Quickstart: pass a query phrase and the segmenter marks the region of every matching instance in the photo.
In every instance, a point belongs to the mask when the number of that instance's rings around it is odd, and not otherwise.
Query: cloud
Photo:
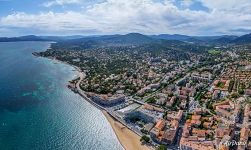
[[[233,0],[221,0],[230,3],[223,6],[222,2],[207,0],[197,0],[181,3],[187,7],[179,8],[174,2],[174,0],[163,0],[159,1],[153,0],[107,0],[105,1],[90,5],[79,11],[75,11],[55,12],[51,11],[47,12],[41,12],[37,14],[31,14],[20,12],[3,17],[0,20],[0,28],[16,27],[28,30],[30,28],[39,30],[43,33],[70,34],[110,34],[119,33],[138,32],[148,34],[169,33],[173,34],[176,33],[180,34],[199,35],[230,34],[240,34],[240,31],[246,31],[250,28],[251,20],[250,7],[251,3],[246,0],[238,0],[247,2],[239,5]],[[192,10],[188,8],[192,3],[197,1],[209,9],[209,11],[197,10]],[[63,0],[59,1],[56,3],[63,6]],[[68,3],[73,2],[77,3],[80,1],[68,0]],[[236,28],[239,32],[234,32]]]
[[[22,13],[17,13],[10,15],[7,16],[1,19],[1,25],[6,27],[10,27],[29,28],[29,27],[36,28],[42,30],[56,31],[71,30],[78,30],[87,28],[91,28],[91,25],[94,23],[87,20],[83,21],[82,19],[88,17],[84,17],[86,16],[79,13],[75,12],[68,11],[70,12],[58,13],[51,12],[36,14],[37,15]]]
[[[214,1],[210,0],[197,0],[199,1],[205,6],[213,10],[223,11],[230,12],[228,11],[237,12],[241,12],[245,11],[245,13],[248,9],[250,12],[251,8],[251,4],[250,0],[212,0]]]
[[[196,1],[190,0],[182,0],[180,1],[181,5],[182,6],[186,8],[188,8]]]
[[[72,4],[78,4],[82,1],[80,0],[52,0],[54,1],[50,1],[43,3],[43,6],[48,7],[50,7],[55,5],[59,5]]]

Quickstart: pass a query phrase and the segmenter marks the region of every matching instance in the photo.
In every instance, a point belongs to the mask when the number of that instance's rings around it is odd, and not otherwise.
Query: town
[[[78,67],[83,77],[70,81],[68,86],[74,91],[81,94],[86,99],[100,109],[104,110],[121,123],[141,137],[141,142],[153,149],[157,149],[206,150],[230,150],[234,149],[239,150],[251,149],[251,134],[250,130],[251,124],[251,65],[250,58],[251,53],[243,47],[233,47],[225,48],[215,47],[204,52],[205,53],[189,52],[183,53],[179,51],[175,54],[170,51],[166,51],[160,55],[153,53],[145,53],[143,49],[131,47],[124,47],[113,50],[110,48],[98,48],[94,50],[78,51],[55,51],[50,49],[45,52],[41,52],[39,55],[63,61]],[[137,49],[132,52],[128,52],[132,49]]]

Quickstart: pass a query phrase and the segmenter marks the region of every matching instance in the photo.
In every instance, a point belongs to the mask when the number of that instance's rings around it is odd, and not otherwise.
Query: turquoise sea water
[[[18,42],[14,43],[0,43],[0,150],[89,150],[119,150],[123,149],[117,139],[108,122],[101,112],[84,100],[78,95],[70,91],[66,86],[67,82],[77,76],[74,68],[64,64],[58,63],[45,58],[39,58],[32,55],[33,51],[44,51],[49,45],[49,43],[41,42]]]

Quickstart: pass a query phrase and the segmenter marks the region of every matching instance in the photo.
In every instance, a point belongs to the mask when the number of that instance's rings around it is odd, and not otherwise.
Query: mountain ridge
[[[74,42],[78,43],[82,40],[83,43],[88,42],[89,44],[93,43],[106,44],[108,43],[117,45],[122,44],[120,45],[125,45],[129,44],[134,45],[155,42],[159,42],[164,40],[188,42],[192,43],[203,44],[207,43],[212,44],[240,44],[251,43],[251,33],[240,36],[231,35],[211,36],[193,36],[178,34],[168,34],[150,35],[146,35],[138,33],[127,33],[129,34],[120,35],[122,34],[107,35],[85,36],[81,35],[63,36],[43,36],[29,35],[17,37],[0,37],[0,42],[5,42],[26,41],[49,41],[60,42],[62,41],[74,43]]]

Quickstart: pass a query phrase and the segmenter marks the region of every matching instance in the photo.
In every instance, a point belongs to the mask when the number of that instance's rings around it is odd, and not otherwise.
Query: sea
[[[123,149],[111,127],[102,112],[90,104],[77,94],[68,89],[66,85],[69,80],[77,77],[77,73],[75,69],[68,65],[45,58],[33,56],[32,52],[44,51],[50,46],[50,42],[8,42],[4,43],[0,43],[0,150],[121,150]]]

